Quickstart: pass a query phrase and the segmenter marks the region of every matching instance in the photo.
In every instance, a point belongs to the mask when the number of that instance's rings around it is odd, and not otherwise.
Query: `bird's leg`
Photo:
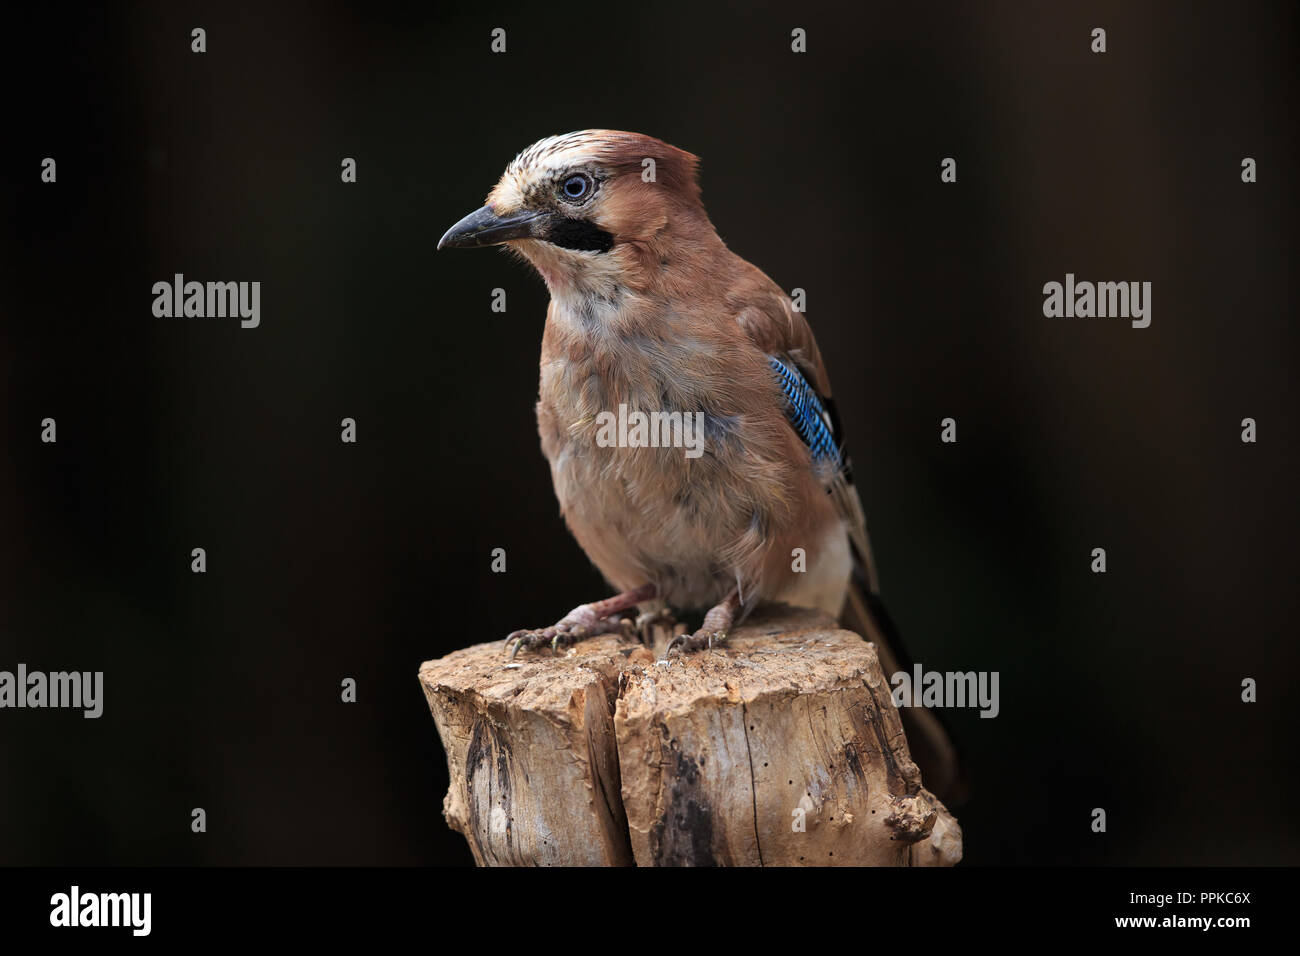
[[[517,630],[505,639],[512,660],[521,647],[534,647],[549,643],[552,648],[604,633],[617,632],[628,633],[632,622],[626,622],[618,615],[640,603],[653,599],[658,591],[653,583],[618,594],[606,599],[576,607],[555,624],[546,628]]]
[[[709,610],[706,614],[700,629],[690,636],[679,635],[669,644],[665,657],[675,652],[689,652],[712,646],[725,641],[734,622],[740,603],[739,591],[733,590],[723,601]]]

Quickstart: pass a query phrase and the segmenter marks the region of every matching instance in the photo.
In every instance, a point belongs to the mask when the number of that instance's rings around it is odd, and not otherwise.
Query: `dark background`
[[[0,711],[0,863],[467,864],[466,845],[440,818],[447,766],[415,675],[420,661],[556,617],[605,588],[561,523],[532,417],[546,289],[524,266],[495,251],[434,253],[437,237],[483,198],[513,154],[544,135],[597,126],[646,131],[702,156],[705,203],[723,238],[787,289],[801,286],[836,388],[889,604],[914,654],[928,669],[1000,671],[1002,715],[948,714],[975,770],[975,797],[959,809],[969,863],[1300,863],[1296,747],[1296,332],[1297,8],[1291,4],[1056,4],[716,6],[661,3],[594,6],[503,3],[471,9],[164,3],[86,10],[48,6],[13,18],[7,31],[0,438],[0,668],[104,670],[105,715],[95,722],[70,711]],[[262,281],[262,322],[153,318],[151,285],[178,271],[193,279]],[[1153,323],[1042,317],[1043,283],[1079,279],[1152,281]],[[939,420],[957,418],[959,444],[940,444]],[[342,417],[358,419],[359,444],[339,442]],[[342,157],[358,159],[359,183],[339,182]],[[1109,573],[1090,574],[1090,550],[1107,548]],[[57,185],[38,181],[43,156],[58,160]],[[488,52],[493,27],[507,28],[508,54]],[[1244,676],[1259,680],[1259,703],[1239,702]],[[958,184],[939,183],[944,156],[958,159]],[[1092,27],[1108,29],[1108,53],[1089,52]],[[191,548],[207,548],[208,573],[189,572]],[[492,548],[508,549],[509,573],[490,573]],[[358,679],[359,703],[340,703],[342,678]],[[789,52],[794,26],[808,29],[808,54]],[[57,445],[39,442],[43,417],[58,419]],[[1244,416],[1259,420],[1258,444],[1239,441]],[[1107,809],[1109,833],[1090,832],[1091,808]],[[1242,157],[1258,160],[1258,184],[1240,182]],[[207,809],[208,833],[190,833],[191,808]],[[207,29],[208,53],[190,53],[192,27]],[[490,312],[492,288],[507,289],[509,312]]]

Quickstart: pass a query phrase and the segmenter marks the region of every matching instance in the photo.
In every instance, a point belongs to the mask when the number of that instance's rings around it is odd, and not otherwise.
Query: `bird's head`
[[[661,251],[667,242],[716,237],[700,203],[696,157],[654,138],[640,134],[607,130],[589,130],[543,139],[524,150],[509,164],[484,206],[453,225],[438,243],[438,249],[506,245],[528,259],[543,277],[554,294],[583,290],[595,291],[612,281],[635,284],[638,276],[645,278],[650,262],[663,262]]]

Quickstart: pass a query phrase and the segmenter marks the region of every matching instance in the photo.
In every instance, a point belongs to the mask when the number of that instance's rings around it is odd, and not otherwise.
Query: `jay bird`
[[[538,420],[541,443],[566,524],[587,555],[618,594],[574,609],[551,627],[513,632],[507,639],[512,651],[627,629],[624,613],[636,608],[706,610],[700,630],[676,638],[669,652],[692,651],[717,644],[761,600],[823,609],[875,642],[888,676],[906,662],[880,598],[861,502],[852,480],[826,368],[808,322],[777,283],[724,245],[701,203],[697,157],[649,136],[612,130],[589,130],[542,139],[512,160],[482,207],[449,228],[437,248],[503,245],[527,260],[543,278],[551,296],[541,347]],[[601,414],[624,408],[648,414],[677,412],[702,425],[702,452],[694,457],[658,444],[600,441]],[[934,793],[956,778],[955,750],[931,712],[906,708],[913,754]]]

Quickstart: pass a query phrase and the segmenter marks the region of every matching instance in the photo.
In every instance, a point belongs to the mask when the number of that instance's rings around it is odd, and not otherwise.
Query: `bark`
[[[480,865],[952,865],[961,858],[961,831],[955,819],[923,785],[873,646],[818,612],[777,606],[760,611],[731,635],[725,647],[662,661],[641,644],[606,635],[558,653],[525,651],[510,665],[499,641],[468,648],[421,666],[420,679],[447,754],[451,782],[443,812],[452,827],[465,835]]]

